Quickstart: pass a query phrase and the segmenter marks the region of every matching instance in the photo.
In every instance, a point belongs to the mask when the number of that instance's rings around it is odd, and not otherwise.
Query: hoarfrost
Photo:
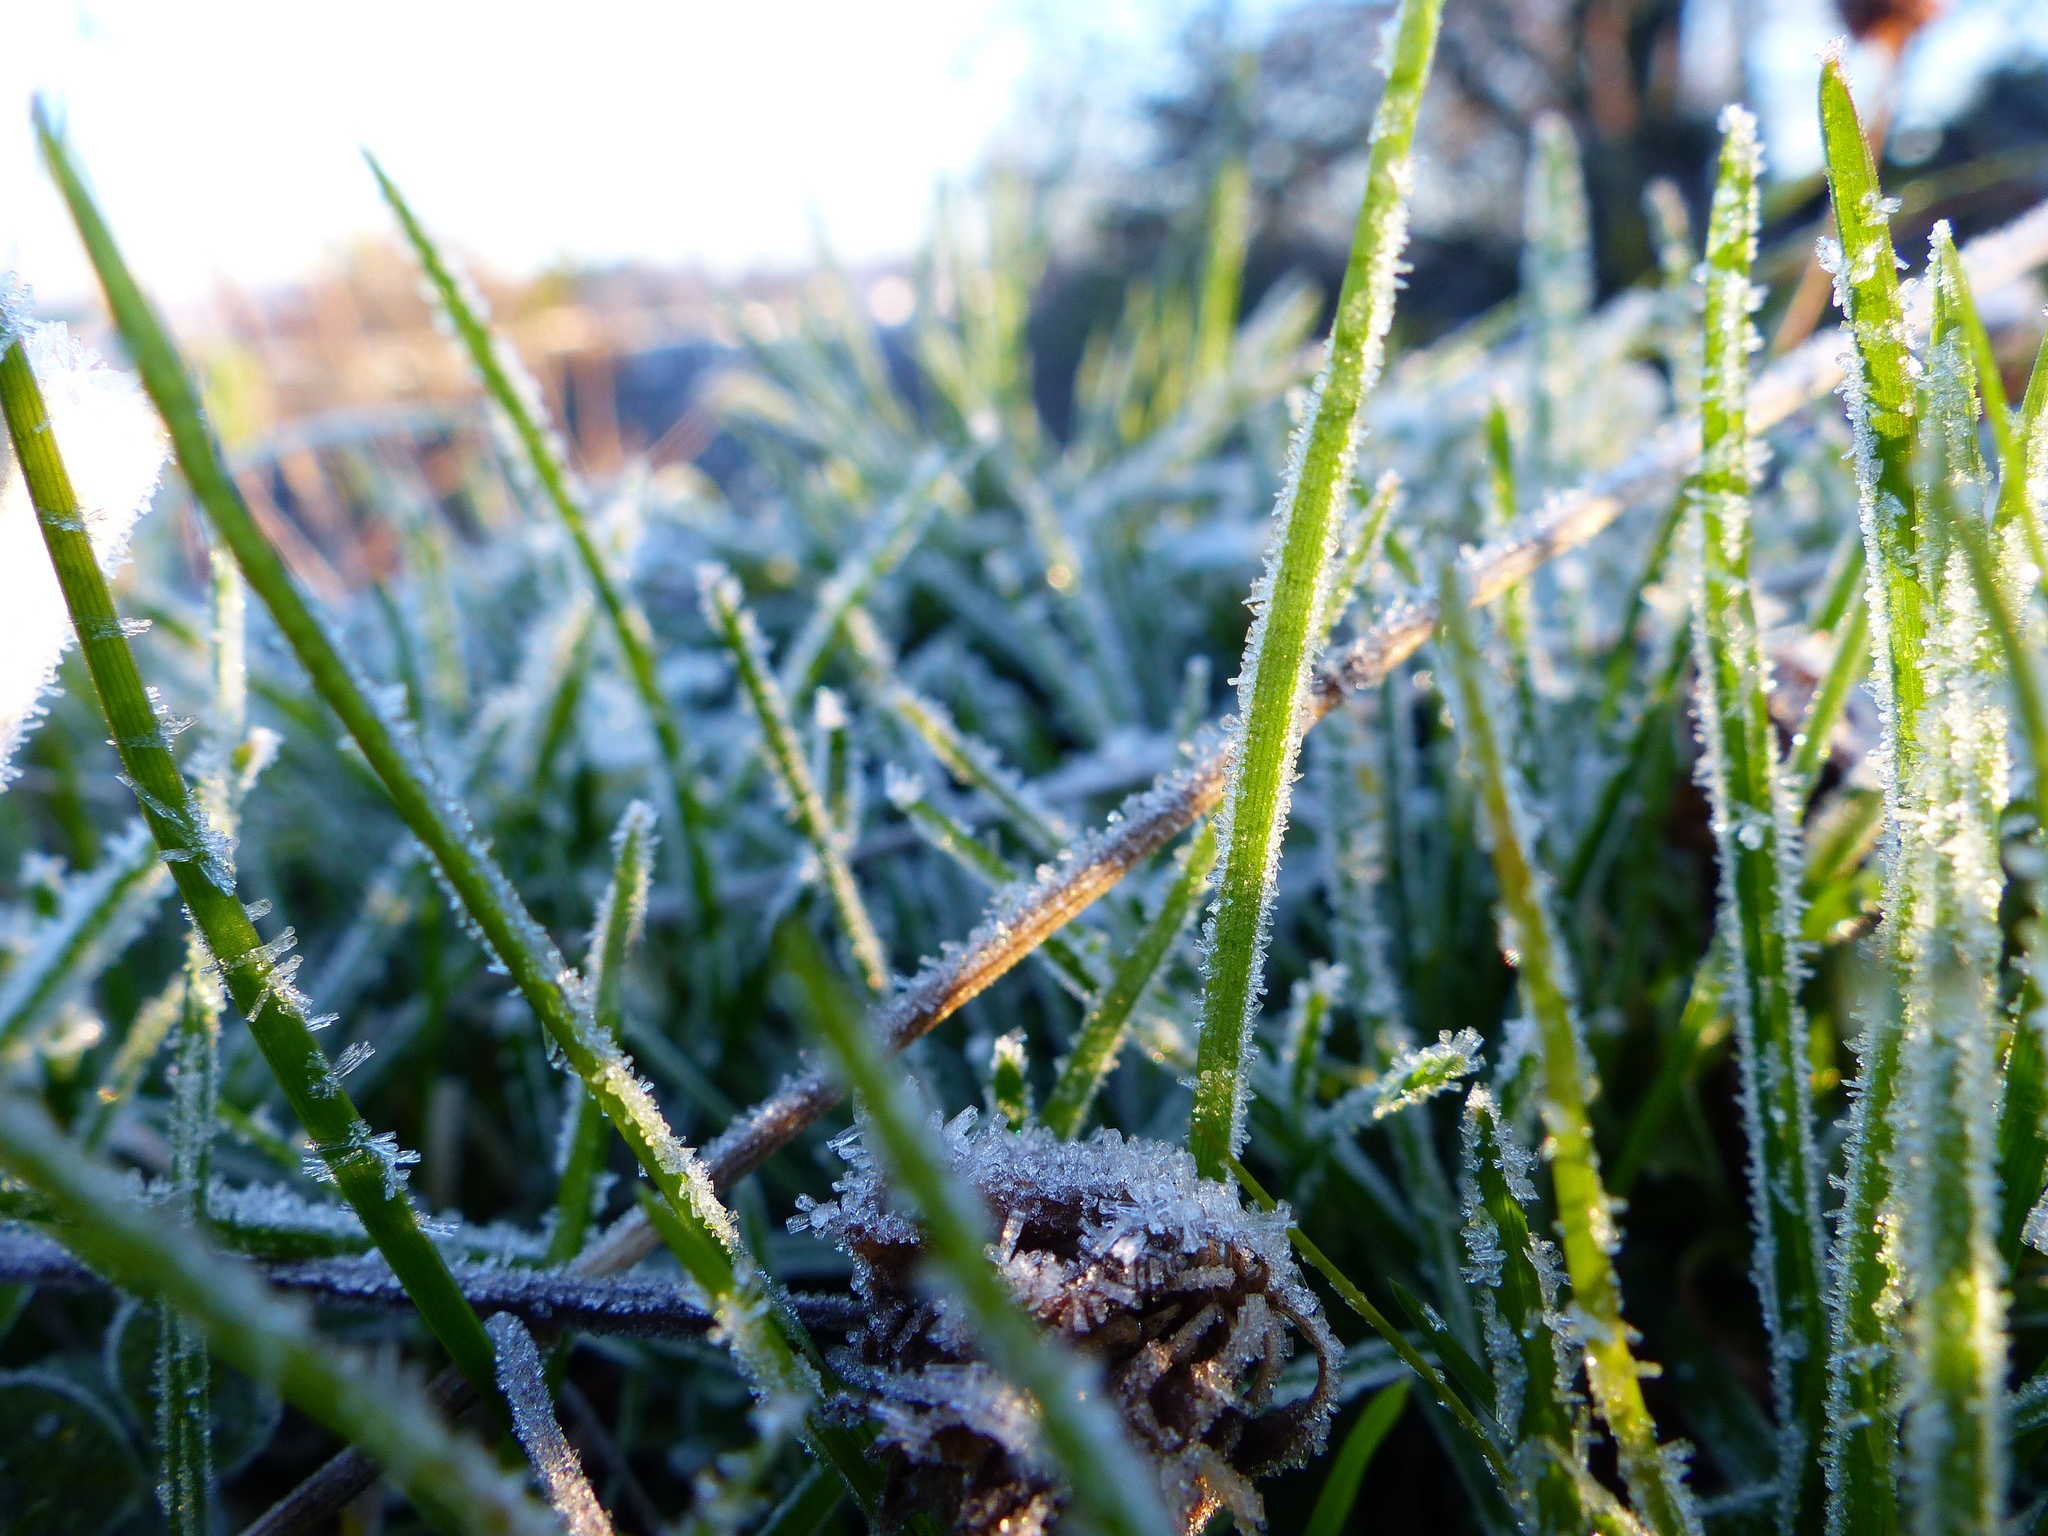
[[[1482,1042],[1477,1032],[1467,1028],[1456,1032],[1442,1031],[1434,1044],[1402,1050],[1392,1061],[1377,1086],[1373,1117],[1377,1121],[1400,1110],[1425,1101],[1482,1069]]]

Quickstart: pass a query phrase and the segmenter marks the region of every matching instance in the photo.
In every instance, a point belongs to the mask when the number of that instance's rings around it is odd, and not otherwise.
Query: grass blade
[[[613,833],[613,877],[599,903],[586,964],[586,984],[592,988],[594,1025],[615,1040],[621,1037],[620,981],[628,954],[643,928],[654,857],[655,813],[645,801],[631,802]],[[567,1085],[560,1173],[547,1257],[551,1265],[567,1264],[582,1249],[594,1211],[610,1131],[602,1109],[576,1078]]]
[[[1096,1095],[1114,1069],[1130,1016],[1169,954],[1200,901],[1217,856],[1216,825],[1210,821],[1190,841],[1158,910],[1122,958],[1076,1033],[1042,1113],[1041,1122],[1063,1139],[1078,1135]]]
[[[383,196],[394,212],[451,325],[490,397],[509,423],[545,495],[571,537],[587,577],[605,611],[630,678],[656,738],[670,786],[689,863],[700,925],[713,925],[718,909],[702,809],[693,786],[681,720],[661,687],[656,667],[653,633],[642,611],[615,579],[593,537],[561,448],[546,425],[537,389],[507,345],[492,333],[481,299],[443,255],[374,157],[365,155]]]
[[[492,1380],[488,1339],[437,1252],[423,1233],[403,1189],[393,1138],[373,1136],[331,1070],[314,1032],[324,1025],[292,982],[298,963],[287,957],[289,931],[266,945],[238,898],[227,845],[181,773],[143,682],[87,534],[22,339],[10,329],[0,332],[0,401],[21,469],[31,488],[45,542],[124,769],[141,803],[146,822],[214,965],[328,1171],[416,1302],[430,1329],[486,1397]]]
[[[1134,1451],[1093,1370],[1045,1335],[1017,1308],[984,1252],[990,1237],[985,1209],[970,1188],[951,1173],[900,1070],[850,1001],[835,987],[814,947],[787,927],[781,955],[804,989],[813,1026],[866,1113],[866,1134],[884,1167],[914,1201],[923,1218],[926,1257],[973,1318],[978,1336],[996,1368],[1037,1401],[1045,1448],[1065,1475],[1080,1513],[1104,1536],[1166,1536],[1171,1528],[1158,1499],[1155,1479]]]
[[[1304,1536],[1338,1536],[1346,1529],[1364,1474],[1381,1444],[1405,1410],[1409,1382],[1404,1378],[1380,1390],[1367,1404],[1343,1439],[1306,1526]]]
[[[1256,614],[1240,676],[1241,726],[1234,742],[1219,829],[1218,897],[1204,943],[1208,970],[1189,1143],[1204,1176],[1219,1178],[1241,1139],[1252,1020],[1262,989],[1267,929],[1299,744],[1305,728],[1314,639],[1325,603],[1338,504],[1349,486],[1359,406],[1377,378],[1394,305],[1396,268],[1406,235],[1406,195],[1415,118],[1434,53],[1442,0],[1403,0],[1395,26],[1388,82],[1375,119],[1367,185],[1311,421],[1300,431],[1279,508],[1266,573],[1255,590]]]
[[[1587,1107],[1592,1093],[1591,1067],[1571,991],[1567,954],[1551,911],[1548,881],[1532,861],[1533,836],[1521,802],[1510,743],[1503,741],[1482,655],[1472,631],[1467,599],[1455,566],[1447,565],[1438,606],[1442,619],[1442,652],[1455,681],[1454,711],[1459,740],[1484,810],[1500,898],[1503,947],[1516,957],[1525,1006],[1533,1022],[1540,1063],[1540,1101],[1566,1263],[1582,1333],[1592,1397],[1616,1442],[1621,1469],[1640,1518],[1660,1536],[1684,1536],[1697,1530],[1697,1518],[1674,1464],[1657,1442],[1656,1427],[1644,1401],[1611,1255],[1618,1240],[1613,1208],[1600,1176]]]
[[[84,1157],[34,1100],[12,1095],[0,1109],[0,1161],[47,1199],[64,1223],[65,1242],[98,1272],[136,1293],[154,1294],[200,1324],[214,1350],[254,1381],[273,1388],[307,1415],[368,1451],[395,1484],[442,1530],[509,1536],[561,1536],[554,1519],[505,1479],[483,1448],[454,1436],[413,1383],[378,1370],[311,1332],[300,1309],[281,1300],[242,1262],[206,1248],[189,1232],[173,1227],[135,1203],[114,1171]]]
[[[886,992],[891,974],[887,956],[858,889],[846,856],[846,839],[833,822],[789,713],[787,702],[768,665],[760,635],[735,578],[721,566],[707,563],[698,569],[698,583],[707,619],[731,652],[743,691],[761,730],[766,755],[792,820],[809,844],[844,935],[870,991]]]
[[[1824,57],[1820,86],[1820,115],[1829,189],[1840,245],[1824,248],[1855,354],[1843,387],[1854,438],[1885,775],[1887,826],[1896,832],[1908,823],[1919,772],[1927,596],[1919,581],[1919,500],[1912,476],[1915,430],[1915,378],[1886,204],[1837,48]],[[1892,1329],[1898,1299],[1893,1268],[1882,1249],[1893,1156],[1892,1100],[1898,1084],[1900,1011],[1884,1005],[1865,1024],[1851,1101],[1844,1190],[1831,1251],[1833,1328],[1827,1448],[1830,1530],[1885,1533],[1895,1525]],[[1895,852],[1887,858],[1884,910],[1902,914],[1912,907],[1912,871]]]
[[[1782,778],[1750,571],[1750,440],[1747,425],[1748,356],[1758,342],[1750,318],[1761,154],[1750,114],[1732,106],[1722,115],[1723,144],[1707,243],[1704,364],[1701,391],[1703,462],[1692,489],[1701,564],[1695,601],[1694,642],[1703,772],[1711,796],[1720,876],[1719,926],[1729,938],[1725,998],[1734,1018],[1749,1169],[1753,1246],[1751,1266],[1770,1344],[1779,1444],[1778,1526],[1782,1533],[1820,1530],[1826,1496],[1816,1449],[1823,1439],[1828,1335],[1823,1296],[1822,1171],[1815,1148],[1805,1014],[1800,1004],[1798,815]]]
[[[1461,1127],[1464,1243],[1471,1262],[1465,1281],[1478,1294],[1495,1394],[1494,1417],[1517,1448],[1516,1465],[1522,1476],[1521,1496],[1533,1509],[1538,1530],[1562,1533],[1581,1524],[1579,1492],[1557,1457],[1569,1453],[1577,1428],[1570,1405],[1578,1354],[1572,1341],[1554,1326],[1560,1299],[1557,1249],[1531,1231],[1527,1208],[1534,1203],[1533,1156],[1516,1143],[1491,1093],[1477,1086],[1467,1096]]]
[[[513,1427],[533,1471],[536,1482],[568,1536],[612,1536],[612,1526],[555,1416],[540,1353],[525,1325],[509,1313],[497,1313],[487,1327],[496,1348],[499,1387],[511,1407]]]

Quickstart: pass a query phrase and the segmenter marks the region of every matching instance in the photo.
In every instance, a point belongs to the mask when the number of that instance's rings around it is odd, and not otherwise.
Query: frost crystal
[[[976,1133],[971,1109],[943,1128],[943,1145],[955,1168],[986,1201],[999,1237],[990,1252],[1014,1299],[1039,1323],[1098,1360],[1135,1441],[1158,1466],[1162,1490],[1191,1533],[1225,1506],[1247,1527],[1263,1520],[1252,1478],[1296,1464],[1322,1443],[1338,1387],[1337,1348],[1289,1250],[1287,1211],[1246,1212],[1232,1188],[1198,1178],[1192,1158],[1179,1148],[1104,1131],[1085,1143],[1059,1141],[1041,1127],[1018,1133],[993,1125]],[[867,1318],[834,1362],[861,1410],[877,1416],[892,1468],[889,1519],[919,1508],[940,1511],[958,1532],[1032,1536],[1048,1528],[1065,1495],[1037,1454],[1035,1407],[980,1361],[970,1322],[957,1304],[918,1285],[921,1233],[914,1219],[892,1200],[870,1151],[855,1130],[833,1144],[850,1165],[832,1204],[805,1204],[790,1226],[828,1238],[855,1260],[853,1287]],[[1317,1353],[1316,1390],[1282,1406],[1272,1405],[1275,1382],[1297,1334]]]
[[[1372,1117],[1377,1120],[1415,1104],[1421,1103],[1479,1071],[1482,1064],[1480,1036],[1470,1028],[1453,1033],[1444,1030],[1435,1044],[1403,1050],[1390,1064],[1379,1085]]]
[[[164,437],[156,415],[131,375],[108,367],[61,324],[30,320],[30,293],[12,274],[0,274],[0,346],[19,338],[36,377],[81,510],[79,519],[103,570],[111,571],[125,561],[129,532],[154,495],[165,459]],[[52,684],[59,659],[72,638],[71,626],[26,483],[7,439],[0,434],[0,577],[5,597],[0,602],[0,789],[13,777],[8,762],[43,712],[39,700]]]

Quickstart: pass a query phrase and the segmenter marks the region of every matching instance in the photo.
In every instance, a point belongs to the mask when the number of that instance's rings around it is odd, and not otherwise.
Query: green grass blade
[[[1219,824],[1218,896],[1204,946],[1208,969],[1189,1143],[1204,1176],[1220,1178],[1241,1137],[1252,1022],[1262,990],[1267,931],[1309,688],[1313,640],[1326,597],[1338,503],[1348,489],[1359,406],[1377,379],[1395,299],[1394,278],[1406,234],[1406,199],[1415,117],[1433,58],[1442,0],[1402,0],[1392,44],[1388,82],[1375,119],[1367,185],[1311,421],[1299,433],[1287,484],[1282,492],[1267,570],[1255,592],[1258,607],[1240,676],[1241,717]]]
[[[1601,1180],[1588,1112],[1592,1089],[1591,1065],[1571,991],[1567,954],[1551,910],[1548,881],[1532,860],[1534,837],[1520,798],[1511,742],[1503,741],[1484,662],[1455,565],[1446,565],[1439,603],[1441,651],[1455,682],[1454,712],[1460,745],[1484,810],[1501,908],[1502,943],[1516,958],[1525,1006],[1533,1022],[1539,1055],[1541,1117],[1548,1137],[1560,1232],[1576,1310],[1582,1315],[1588,1379],[1593,1400],[1615,1439],[1622,1473],[1641,1520],[1660,1536],[1683,1536],[1697,1529],[1697,1517],[1675,1467],[1657,1442],[1656,1427],[1642,1394],[1612,1257],[1618,1237],[1614,1209]]]
[[[613,834],[613,877],[599,902],[586,967],[586,984],[592,988],[595,1025],[615,1039],[621,1038],[620,988],[626,960],[643,927],[651,877],[656,834],[654,810],[643,800],[630,803]],[[609,1142],[609,1127],[602,1110],[577,1079],[568,1084],[569,1103],[565,1111],[563,1156],[548,1251],[549,1264],[564,1265],[581,1250],[593,1215],[597,1188]]]
[[[1040,1118],[1058,1137],[1071,1138],[1079,1134],[1095,1097],[1115,1067],[1130,1016],[1194,912],[1216,860],[1217,840],[1214,821],[1205,824],[1184,849],[1178,870],[1157,911],[1122,958],[1075,1035]]]
[[[1574,397],[1582,382],[1577,364],[1579,341],[1595,293],[1591,217],[1578,142],[1569,121],[1560,113],[1546,112],[1535,122],[1525,198],[1525,230],[1522,277],[1531,370],[1529,444],[1533,483],[1538,490],[1549,488],[1571,464],[1570,441],[1584,435]]]
[[[1514,1443],[1569,1451],[1576,1428],[1570,1406],[1573,1353],[1555,1326],[1560,1298],[1556,1248],[1531,1230],[1527,1209],[1534,1202],[1533,1157],[1516,1142],[1490,1092],[1477,1086],[1468,1094],[1461,1124],[1463,1236],[1471,1264],[1465,1281],[1478,1295],[1493,1383],[1495,1419]],[[1517,1462],[1527,1481],[1518,1492],[1534,1507],[1537,1529],[1554,1532],[1573,1530],[1581,1523],[1577,1488],[1550,1454],[1532,1460],[1524,1449]]]
[[[1919,769],[1928,596],[1920,582],[1918,498],[1912,474],[1916,427],[1915,364],[1910,354],[1886,203],[1837,49],[1824,58],[1820,86],[1820,115],[1827,176],[1840,244],[1825,251],[1855,353],[1844,388],[1854,438],[1875,676],[1881,716],[1888,827],[1904,827]],[[1893,1147],[1892,1098],[1898,1083],[1900,1015],[1884,1006],[1867,1021],[1858,1049],[1861,1065],[1852,1093],[1843,1196],[1831,1251],[1833,1324],[1827,1456],[1830,1530],[1882,1536],[1897,1524],[1892,1426],[1894,1273],[1882,1249]],[[1897,856],[1887,858],[1885,911],[1900,915],[1912,908],[1911,875]]]
[[[1290,1242],[1298,1254],[1321,1274],[1343,1302],[1392,1348],[1397,1357],[1425,1384],[1505,1490],[1515,1486],[1514,1474],[1505,1454],[1471,1408],[1442,1375],[1329,1258],[1298,1224],[1289,1228]],[[1229,1155],[1225,1165],[1239,1185],[1261,1208],[1270,1211],[1278,1205],[1234,1155]]]
[[[1805,1015],[1800,1003],[1797,813],[1782,781],[1751,575],[1750,441],[1746,413],[1755,290],[1749,278],[1759,217],[1757,183],[1761,154],[1752,117],[1732,106],[1722,116],[1724,138],[1707,242],[1704,358],[1701,389],[1702,465],[1691,487],[1701,561],[1694,620],[1697,703],[1720,872],[1719,926],[1728,937],[1727,1003],[1734,1017],[1748,1158],[1753,1241],[1752,1271],[1771,1348],[1773,1396],[1779,1436],[1778,1528],[1784,1533],[1819,1531],[1826,1496],[1816,1450],[1823,1439],[1828,1333],[1823,1297],[1822,1171],[1815,1147]]]
[[[319,1157],[416,1303],[429,1327],[487,1400],[493,1397],[489,1344],[479,1321],[420,1227],[404,1191],[392,1137],[375,1138],[331,1070],[314,1032],[324,1024],[292,982],[297,966],[284,936],[265,945],[239,899],[224,836],[211,822],[179,769],[141,677],[84,525],[38,385],[19,336],[0,330],[0,401],[21,469],[33,495],[45,543],[129,783],[200,937]]]
[[[1389,523],[1400,504],[1402,487],[1399,475],[1390,469],[1381,475],[1365,505],[1347,526],[1341,550],[1332,571],[1314,650],[1320,655],[1350,607],[1361,579],[1381,553]]]
[[[1339,1536],[1347,1527],[1363,1477],[1379,1447],[1405,1410],[1409,1382],[1404,1377],[1381,1390],[1372,1397],[1348,1431],[1330,1467],[1303,1536]]]
[[[762,733],[765,753],[794,823],[809,844],[844,935],[869,990],[879,993],[888,990],[891,968],[846,858],[846,840],[833,822],[789,714],[787,702],[768,665],[761,638],[735,578],[722,566],[707,564],[699,567],[698,582],[707,619],[732,654],[743,690]]]
[[[1871,642],[1868,602],[1864,593],[1858,590],[1831,637],[1829,659],[1819,687],[1815,691],[1794,737],[1794,753],[1787,770],[1790,786],[1789,797],[1795,807],[1802,807],[1809,800],[1827,761],[1835,728],[1845,711],[1853,689],[1861,681],[1871,661]]]
[[[207,427],[185,368],[155,312],[140,292],[60,141],[41,124],[43,150],[102,281],[112,313],[168,428],[195,499],[227,544],[322,697],[342,721],[406,823],[434,857],[471,920],[658,1191],[670,1233],[688,1231],[699,1246],[719,1253],[729,1276],[704,1288],[721,1315],[725,1338],[758,1396],[815,1401],[817,1383],[775,1321],[761,1313],[759,1277],[699,1158],[679,1142],[629,1059],[563,985],[570,968],[483,846],[458,803],[438,787],[426,765],[381,714],[257,526]],[[495,1365],[487,1336],[416,1225],[378,1149],[340,1091],[324,1097],[296,1086],[318,1054],[294,991],[274,952],[262,949],[241,905],[214,885],[195,860],[204,854],[190,820],[152,814],[152,828],[186,857],[172,869],[246,1018],[296,1028],[297,1036],[272,1063],[326,1158],[409,1289],[444,1285],[461,1307],[460,1318],[442,1317],[452,1351],[493,1402]],[[112,635],[87,652],[120,658],[119,702],[131,729],[155,733],[155,724],[88,548],[71,557],[90,571],[100,605],[81,614],[81,633]],[[183,789],[160,733],[132,774],[159,804]],[[857,1491],[867,1486],[863,1468],[835,1463]]]
[[[1251,222],[1251,190],[1248,169],[1243,156],[1232,154],[1218,167],[1210,192],[1207,248],[1200,279],[1193,349],[1194,384],[1198,387],[1220,381],[1228,371],[1236,333]]]
[[[1897,267],[1888,224],[1891,205],[1883,198],[1861,122],[1857,116],[1839,54],[1831,53],[1822,66],[1820,109],[1831,199],[1840,235],[1840,246],[1827,254],[1856,355],[1844,387],[1852,422],[1868,567],[1868,587],[1885,724],[1885,752],[1893,778],[1909,775],[1918,760],[1915,733],[1924,695],[1917,663],[1925,638],[1924,593],[1917,578],[1918,529],[1910,511],[1918,504],[1912,478],[1915,429],[1914,377]]]
[[[504,1476],[481,1447],[453,1435],[413,1383],[380,1370],[311,1331],[301,1309],[277,1298],[245,1263],[206,1248],[195,1235],[164,1221],[135,1202],[119,1175],[94,1160],[84,1159],[34,1100],[14,1095],[0,1109],[0,1161],[49,1201],[63,1223],[64,1242],[97,1271],[138,1294],[154,1294],[197,1322],[221,1357],[372,1456],[387,1476],[442,1530],[505,1536],[561,1536],[555,1520]]]
[[[210,1399],[210,1362],[204,1335],[193,1319],[168,1304],[159,1307],[155,1377],[157,1442],[161,1459],[159,1500],[174,1536],[211,1536],[215,1498]],[[207,960],[195,934],[188,933],[185,987],[172,1069],[171,1176],[172,1202],[180,1221],[203,1229],[219,1091],[219,1031],[223,1000],[217,980],[206,973]]]
[[[923,742],[960,785],[977,790],[1001,810],[1006,821],[1034,852],[1050,858],[1073,839],[1073,832],[1062,819],[1042,808],[989,746],[962,731],[943,706],[923,696],[891,675],[878,674],[872,680],[877,704]]]
[[[986,1210],[972,1190],[951,1172],[899,1067],[828,974],[817,950],[787,927],[781,951],[785,964],[804,988],[812,1023],[845,1081],[864,1108],[868,1142],[894,1181],[914,1200],[922,1218],[926,1259],[962,1303],[993,1366],[1037,1401],[1045,1450],[1064,1474],[1079,1513],[1104,1536],[1166,1536],[1171,1527],[1158,1499],[1156,1479],[1135,1451],[1094,1370],[1040,1331],[1014,1303],[984,1250],[990,1239]]]
[[[383,196],[394,212],[455,333],[492,400],[507,419],[545,495],[571,537],[587,576],[605,611],[631,681],[655,735],[674,800],[701,924],[713,925],[718,909],[702,809],[693,786],[681,719],[660,686],[654,650],[654,636],[643,612],[616,580],[595,541],[561,448],[546,424],[536,389],[509,347],[491,332],[481,299],[443,255],[374,157],[365,155]]]

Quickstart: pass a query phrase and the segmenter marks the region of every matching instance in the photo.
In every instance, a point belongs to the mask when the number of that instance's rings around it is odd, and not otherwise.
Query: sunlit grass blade
[[[1193,376],[1196,387],[1218,381],[1227,371],[1236,330],[1251,228],[1251,189],[1248,168],[1242,155],[1228,155],[1218,167],[1210,189],[1207,244],[1200,278],[1193,348]]]
[[[1525,1007],[1532,1021],[1539,1060],[1539,1106],[1545,1131],[1564,1253],[1580,1325],[1592,1398],[1615,1440],[1621,1469],[1639,1518],[1660,1536],[1682,1536],[1696,1529],[1697,1516],[1672,1460],[1658,1443],[1655,1424],[1644,1400],[1612,1257],[1619,1240],[1614,1209],[1601,1180],[1588,1112],[1592,1089],[1591,1064],[1573,997],[1568,958],[1551,907],[1548,880],[1532,860],[1534,839],[1512,765],[1512,744],[1503,740],[1484,662],[1455,565],[1446,565],[1439,601],[1441,652],[1454,679],[1454,715],[1461,749],[1484,810],[1499,896],[1502,944],[1516,962]]]
[[[1039,1119],[1063,1139],[1075,1136],[1085,1122],[1095,1096],[1114,1069],[1130,1017],[1196,909],[1216,859],[1216,827],[1210,821],[1190,841],[1155,914],[1122,957],[1076,1033]]]
[[[212,822],[181,772],[146,688],[81,519],[77,501],[20,337],[0,329],[0,399],[20,467],[31,488],[45,542],[126,775],[199,936],[324,1166],[420,1307],[422,1317],[472,1381],[488,1395],[492,1379],[488,1339],[437,1252],[422,1232],[404,1188],[392,1136],[374,1137],[333,1073],[314,1032],[330,1020],[315,1017],[293,981],[298,962],[288,957],[290,931],[265,944],[239,898],[225,833]],[[56,163],[62,154],[44,132]]]
[[[1732,106],[1722,115],[1723,143],[1707,243],[1704,363],[1700,395],[1703,427],[1702,467],[1691,485],[1700,561],[1694,619],[1697,706],[1720,872],[1719,923],[1729,949],[1725,999],[1734,1016],[1748,1157],[1753,1243],[1751,1267],[1770,1343],[1779,1443],[1778,1526],[1784,1532],[1820,1530],[1826,1497],[1816,1450],[1823,1439],[1828,1333],[1823,1297],[1822,1169],[1815,1149],[1805,1015],[1800,1003],[1798,812],[1790,803],[1781,773],[1751,576],[1750,439],[1747,424],[1748,356],[1758,342],[1750,321],[1761,152],[1750,114]]]
[[[1925,697],[1921,662],[1927,639],[1927,595],[1920,582],[1918,499],[1913,481],[1917,365],[1911,356],[1886,203],[1837,49],[1824,58],[1820,84],[1821,129],[1839,245],[1825,249],[1855,353],[1843,387],[1852,427],[1867,564],[1867,593],[1880,712],[1888,826],[1897,834],[1909,819],[1921,756],[1919,733]],[[1895,1523],[1893,1422],[1895,1277],[1883,1248],[1894,1142],[1891,1124],[1902,1014],[1882,1005],[1865,1021],[1851,1100],[1844,1186],[1830,1255],[1833,1325],[1827,1455],[1830,1530],[1883,1533]],[[1885,909],[1902,914],[1913,906],[1912,878],[1903,857],[1887,855]]]
[[[864,1111],[866,1135],[875,1154],[895,1182],[914,1200],[921,1216],[927,1262],[964,1306],[993,1365],[1037,1402],[1045,1451],[1064,1474],[1078,1510],[1104,1536],[1165,1536],[1172,1529],[1159,1500],[1156,1479],[1133,1449],[1093,1366],[1085,1364],[1039,1330],[1014,1303],[984,1250],[992,1235],[982,1201],[950,1169],[907,1082],[861,1014],[835,985],[816,950],[791,927],[778,951],[806,995],[811,1022]]]
[[[707,619],[731,653],[743,690],[760,729],[766,755],[791,819],[808,843],[845,938],[870,991],[887,991],[891,974],[888,959],[847,862],[845,840],[831,818],[789,714],[787,702],[768,665],[763,643],[735,578],[721,566],[705,565],[698,570],[698,583]]]
[[[380,189],[435,291],[439,304],[493,402],[504,415],[548,501],[570,535],[587,576],[604,609],[629,676],[656,739],[675,804],[701,925],[713,926],[718,911],[703,811],[694,788],[681,719],[659,683],[652,630],[641,608],[622,587],[597,544],[561,448],[548,427],[536,387],[507,345],[491,331],[481,298],[442,254],[374,156],[366,156]]]
[[[1299,430],[1279,506],[1265,575],[1255,589],[1256,613],[1241,672],[1238,726],[1219,827],[1218,895],[1203,947],[1208,970],[1189,1145],[1204,1176],[1220,1178],[1241,1134],[1252,1022],[1263,988],[1265,952],[1280,851],[1305,717],[1317,623],[1324,606],[1339,504],[1348,491],[1360,404],[1378,378],[1394,304],[1396,270],[1406,234],[1406,200],[1415,118],[1434,53],[1442,0],[1403,0],[1391,44],[1389,80],[1375,118],[1367,185],[1311,419]]]
[[[507,1480],[482,1448],[453,1435],[411,1381],[378,1370],[311,1331],[301,1311],[281,1300],[242,1262],[207,1248],[192,1233],[171,1226],[137,1204],[116,1173],[80,1155],[37,1103],[12,1095],[0,1109],[0,1161],[43,1196],[64,1221],[65,1242],[96,1270],[138,1293],[155,1294],[202,1326],[210,1345],[245,1375],[276,1390],[311,1418],[365,1449],[423,1513],[445,1530],[518,1536],[560,1536],[555,1520]]]

